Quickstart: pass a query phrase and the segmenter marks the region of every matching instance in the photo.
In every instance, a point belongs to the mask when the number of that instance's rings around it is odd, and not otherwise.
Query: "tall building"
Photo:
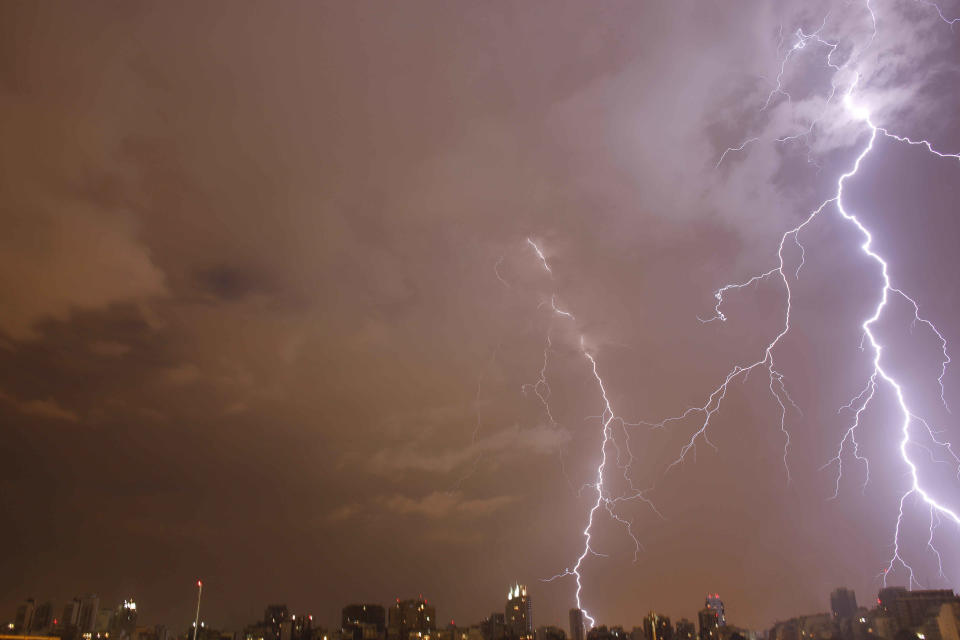
[[[24,603],[17,608],[13,629],[13,633],[19,635],[24,635],[28,633],[33,626],[34,615],[36,606],[33,598],[28,598]]]
[[[282,625],[290,616],[288,608],[285,604],[274,604],[266,606],[263,623],[269,630],[272,634],[273,640],[279,640],[281,636]]]
[[[505,607],[505,623],[507,636],[512,640],[533,640],[532,602],[527,592],[526,586],[517,584],[509,590]]]
[[[586,630],[586,620],[583,609],[574,608],[569,610],[570,640],[585,640]]]
[[[840,587],[831,592],[830,596],[831,610],[835,620],[840,620],[852,618],[857,611],[857,604],[855,594],[853,590],[844,587]]]
[[[707,607],[698,612],[699,634],[699,640],[718,640],[719,636],[719,618],[716,610]]]
[[[385,637],[386,627],[386,614],[383,606],[375,604],[349,604],[342,609],[341,628],[344,635],[354,640],[381,640]]]
[[[643,620],[642,626],[646,640],[673,640],[673,628],[669,617],[659,615],[651,610]]]
[[[69,630],[75,628],[79,619],[80,607],[81,604],[79,598],[74,597],[70,602],[65,605],[63,613],[59,622],[63,628]]]
[[[53,604],[49,600],[38,605],[35,610],[31,627],[31,632],[38,634],[44,633],[52,627],[54,619],[53,614]]]
[[[427,601],[421,596],[417,599],[402,600],[397,599],[396,604],[389,609],[388,636],[389,640],[410,640],[414,638],[430,637],[437,628],[435,608],[428,605]]]
[[[683,618],[677,621],[675,629],[675,640],[696,640],[697,636],[697,632],[695,624],[685,618]]]
[[[119,605],[114,613],[110,626],[110,630],[118,636],[123,636],[131,639],[135,634],[137,619],[137,606],[135,601],[131,598],[130,600],[125,600]]]
[[[506,634],[505,627],[505,618],[504,614],[495,612],[485,619],[480,624],[480,629],[484,640],[503,640]]]
[[[715,594],[707,594],[705,602],[705,608],[713,610],[717,612],[717,620],[718,626],[726,626],[724,605],[718,594],[714,593]]]
[[[99,597],[94,594],[89,594],[80,600],[79,614],[76,626],[80,633],[90,633],[94,632],[99,612]]]

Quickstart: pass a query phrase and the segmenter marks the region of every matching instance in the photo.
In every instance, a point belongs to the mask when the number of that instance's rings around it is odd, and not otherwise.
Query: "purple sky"
[[[656,422],[702,404],[734,365],[754,362],[783,325],[784,288],[776,277],[725,296],[726,322],[700,323],[713,312],[715,289],[776,267],[779,238],[829,197],[866,143],[869,129],[843,106],[842,95],[860,74],[854,97],[875,124],[949,152],[960,152],[960,34],[924,0],[832,2],[633,2],[185,3],[5,3],[0,9],[0,387],[5,462],[0,467],[1,612],[29,596],[58,600],[96,591],[108,602],[133,595],[147,621],[188,626],[198,577],[205,583],[204,619],[236,629],[279,601],[332,625],[347,602],[426,595],[442,618],[471,623],[502,607],[508,583],[529,585],[536,624],[566,624],[575,586],[569,578],[540,582],[572,566],[580,552],[600,452],[602,399],[579,342],[594,357],[615,412],[629,422]],[[780,618],[827,609],[830,589],[846,584],[868,605],[891,556],[898,504],[911,479],[899,453],[899,407],[885,384],[861,418],[860,452],[870,459],[870,482],[848,448],[837,499],[835,454],[852,414],[837,411],[862,389],[873,369],[860,327],[876,306],[882,284],[878,266],[860,251],[861,235],[830,206],[801,233],[804,268],[797,243],[785,245],[792,297],[791,331],[775,348],[777,367],[800,411],[787,411],[789,484],[778,408],[763,370],[732,383],[704,441],[670,469],[699,425],[696,416],[663,429],[615,424],[621,462],[661,515],[642,502],[621,505],[642,547],[638,555],[623,526],[600,513],[583,575],[585,604],[600,622],[632,626],[649,610],[693,618],[707,591],[721,593],[730,623],[761,628]],[[958,273],[960,162],[881,136],[845,190],[844,205],[869,227],[893,279],[951,344],[960,344]],[[874,329],[915,410],[947,440],[960,438],[955,418],[939,400],[940,344],[902,299],[894,299]],[[955,588],[960,577],[960,530],[945,519],[934,533],[944,575],[928,542],[930,513],[915,496],[906,501],[900,549],[921,585]],[[912,447],[924,483],[950,508],[959,509],[957,466],[943,446]],[[551,420],[535,393],[547,338]],[[947,404],[960,408],[960,378],[949,367],[943,381]],[[627,480],[613,462],[608,487],[621,491]],[[960,15],[956,0],[939,6],[946,19]],[[808,34],[821,35],[794,51],[798,28]],[[527,238],[541,248],[553,274],[547,274]],[[902,566],[887,580],[907,584]],[[577,320],[554,315],[551,300]]]

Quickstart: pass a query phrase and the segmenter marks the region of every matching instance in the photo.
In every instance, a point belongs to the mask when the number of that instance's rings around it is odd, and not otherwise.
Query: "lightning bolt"
[[[841,94],[844,122],[860,128],[861,145],[848,169],[838,176],[833,194],[780,236],[774,266],[742,281],[724,285],[715,291],[713,315],[699,320],[704,323],[728,321],[723,309],[728,297],[766,281],[778,282],[783,296],[781,323],[775,334],[756,355],[732,366],[701,403],[658,422],[627,422],[614,411],[596,358],[580,333],[579,348],[601,398],[599,460],[593,482],[587,485],[595,493],[582,534],[584,545],[573,566],[546,580],[574,577],[576,585],[575,600],[592,627],[594,620],[585,609],[582,578],[585,562],[592,556],[603,556],[594,549],[594,524],[603,513],[625,526],[638,551],[642,548],[630,523],[615,508],[624,500],[641,500],[660,514],[642,491],[613,496],[607,474],[610,467],[619,466],[632,491],[629,472],[634,457],[629,448],[628,425],[660,429],[696,418],[695,429],[665,472],[681,464],[701,441],[715,449],[708,432],[734,381],[747,379],[753,371],[763,372],[769,396],[777,408],[777,426],[783,437],[783,464],[787,484],[791,483],[789,414],[801,411],[789,394],[784,374],[777,367],[775,355],[780,342],[790,333],[794,298],[792,285],[798,281],[806,256],[801,234],[825,215],[836,215],[860,235],[859,250],[879,272],[880,282],[872,312],[861,323],[861,351],[869,352],[872,371],[858,393],[837,412],[850,416],[834,457],[820,468],[836,468],[833,498],[839,497],[845,461],[851,457],[863,470],[863,491],[870,481],[870,461],[861,452],[857,434],[863,426],[865,413],[878,395],[891,394],[896,403],[900,434],[897,449],[910,483],[898,499],[899,507],[892,536],[892,554],[881,576],[885,586],[889,575],[901,566],[909,574],[909,586],[920,585],[912,565],[904,558],[902,529],[908,503],[917,501],[929,511],[929,533],[925,546],[936,560],[940,577],[944,579],[943,560],[935,544],[935,534],[944,519],[960,526],[960,515],[921,479],[921,462],[915,457],[918,449],[925,449],[933,462],[939,462],[933,450],[944,451],[960,477],[960,459],[949,442],[913,409],[904,387],[884,356],[885,346],[874,330],[894,299],[912,308],[912,326],[921,325],[939,340],[941,355],[938,381],[942,405],[949,412],[944,389],[944,378],[951,361],[945,336],[921,312],[915,299],[893,284],[890,264],[874,247],[874,235],[845,201],[845,190],[881,138],[920,149],[943,160],[960,160],[960,153],[940,152],[929,140],[906,137],[876,123],[870,109],[857,101],[861,72],[855,67],[864,52],[874,45],[879,33],[879,19],[869,0],[862,4],[873,28],[868,41],[839,65],[833,58],[841,44],[823,36],[831,18],[829,12],[817,30],[808,33],[800,28],[793,32],[794,43],[784,50],[782,27],[778,46],[779,68],[774,84],[759,111],[766,111],[781,99],[793,101],[783,81],[790,63],[805,50],[824,51],[823,63],[831,72],[831,87],[821,112],[802,132],[771,138],[774,144],[807,140],[835,106],[834,100]],[[548,333],[539,379],[523,389],[534,393],[544,405],[552,423],[556,422],[549,407],[548,354],[553,344]],[[747,148],[763,141],[756,135],[722,152],[714,166],[717,170],[731,153],[749,152]],[[572,312],[559,305],[556,293],[539,306],[548,307],[557,318],[577,324]],[[541,247],[529,237],[526,241],[551,279],[554,274]],[[915,1],[934,8],[942,22],[953,27],[960,18],[948,18],[938,5],[927,0]],[[618,442],[618,427],[626,437],[624,450]],[[628,462],[623,462],[622,451],[627,450]]]
[[[575,598],[577,608],[581,609],[591,628],[596,622],[583,605],[582,569],[587,558],[591,556],[605,557],[603,553],[596,551],[593,546],[593,527],[601,512],[624,528],[634,545],[634,561],[638,558],[643,547],[633,529],[633,522],[622,515],[618,510],[619,505],[634,501],[642,502],[661,518],[662,514],[647,496],[649,489],[641,490],[634,487],[629,471],[634,459],[631,452],[628,462],[622,462],[622,450],[617,441],[615,427],[626,423],[613,409],[597,360],[587,347],[585,337],[579,333],[578,349],[585,361],[601,398],[602,410],[599,416],[601,432],[600,459],[593,482],[584,486],[593,490],[595,498],[587,516],[587,522],[583,532],[584,547],[572,567],[543,581],[548,582],[565,577],[573,577],[576,583]],[[537,380],[533,383],[523,385],[522,391],[533,393],[539,400],[552,425],[558,423],[549,404],[550,390],[547,375],[550,353],[553,347],[552,336],[548,329],[542,364]],[[554,317],[573,324],[576,329],[576,316],[558,303],[558,294],[553,292],[548,299],[538,304],[538,308],[548,307]],[[606,469],[612,464],[620,468],[629,490],[615,494],[606,480]],[[533,239],[527,237],[526,242],[533,250],[545,272],[552,277],[553,272],[542,249]],[[624,447],[629,453],[629,439]]]
[[[885,586],[889,574],[900,565],[909,573],[910,586],[919,585],[913,567],[904,559],[901,548],[905,506],[910,498],[918,498],[929,510],[929,534],[927,546],[935,556],[942,578],[944,574],[941,554],[934,545],[934,534],[943,517],[960,525],[960,515],[937,498],[934,491],[921,481],[917,462],[911,454],[911,448],[922,447],[935,459],[934,452],[916,440],[916,432],[947,453],[960,474],[960,460],[949,442],[939,438],[933,428],[911,408],[902,384],[883,359],[884,347],[873,330],[894,297],[905,301],[913,310],[912,325],[923,324],[940,342],[942,357],[938,380],[941,401],[948,412],[943,380],[950,362],[946,339],[931,321],[921,316],[919,304],[907,293],[893,285],[888,262],[873,247],[873,235],[857,215],[845,205],[844,190],[849,180],[857,175],[863,162],[874,149],[877,138],[882,136],[899,143],[923,148],[928,154],[945,159],[960,160],[960,154],[940,152],[927,140],[916,140],[892,132],[874,122],[870,110],[854,101],[861,74],[855,72],[854,79],[843,94],[843,106],[847,116],[864,128],[867,140],[848,170],[839,176],[834,195],[823,202],[798,225],[786,231],[780,238],[777,265],[742,282],[725,285],[715,292],[714,314],[701,322],[727,321],[721,308],[727,295],[771,278],[782,281],[785,298],[782,328],[765,347],[759,359],[747,364],[736,364],[711,392],[703,405],[689,408],[680,414],[657,423],[644,423],[659,429],[697,414],[703,419],[668,470],[679,464],[701,439],[712,447],[707,431],[732,382],[758,368],[764,369],[769,377],[769,390],[780,409],[779,426],[784,435],[784,463],[789,481],[788,453],[790,438],[785,422],[786,413],[785,398],[792,405],[782,375],[774,367],[774,350],[789,331],[793,297],[784,257],[785,246],[792,240],[801,250],[801,258],[792,278],[797,280],[805,257],[799,233],[830,207],[846,222],[855,228],[862,238],[860,249],[879,269],[882,281],[874,311],[861,324],[864,341],[872,354],[872,372],[861,392],[839,411],[852,410],[853,417],[840,442],[836,455],[822,467],[837,466],[834,499],[839,495],[845,452],[849,450],[855,460],[864,466],[864,491],[869,481],[869,460],[860,453],[856,434],[864,413],[882,386],[892,392],[901,415],[899,452],[911,482],[900,498],[892,544],[893,551],[882,577]],[[783,87],[783,77],[790,59],[812,41],[827,48],[826,65],[839,74],[853,62],[840,66],[831,59],[839,43],[829,42],[820,36],[829,18],[828,14],[818,30],[810,34],[797,30],[795,43],[782,58],[776,82],[760,111],[766,110],[779,94],[789,101],[791,96]],[[836,93],[837,85],[834,81],[823,112],[803,133],[774,139],[780,143],[811,135]],[[753,136],[739,146],[726,149],[716,163],[718,168],[728,153],[737,152],[760,139]],[[864,5],[874,26],[868,48],[878,34],[876,13],[868,0]],[[958,21],[946,18],[938,5],[920,0],[924,4],[935,7],[941,20],[951,25]]]

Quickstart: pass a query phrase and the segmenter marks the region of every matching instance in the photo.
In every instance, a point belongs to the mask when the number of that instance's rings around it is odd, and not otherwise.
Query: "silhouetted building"
[[[112,623],[115,617],[115,611],[107,607],[99,608],[94,626],[94,636],[101,636],[111,631]]]
[[[505,636],[505,616],[501,613],[492,613],[489,617],[480,622],[480,629],[483,636],[484,640],[503,640]]]
[[[54,619],[53,612],[53,604],[49,600],[36,606],[31,627],[31,632],[36,633],[46,632],[52,628]]]
[[[542,626],[536,629],[535,636],[535,640],[566,640],[566,634],[564,630],[558,627],[550,625],[551,626]]]
[[[724,626],[726,623],[724,605],[718,594],[714,593],[715,594],[707,594],[705,602],[705,608],[713,610],[717,612],[717,620],[718,626]]]
[[[844,587],[840,587],[831,592],[830,597],[831,609],[834,619],[845,619],[852,618],[857,611],[857,604],[855,594],[853,590]]]
[[[675,629],[675,640],[696,640],[697,636],[696,627],[694,623],[684,618],[677,621]]]
[[[594,627],[587,632],[586,640],[628,640],[630,636],[619,626],[609,627],[602,625]]]
[[[960,602],[952,590],[921,590],[909,591],[902,587],[882,588],[877,596],[881,611],[892,617],[897,631],[915,631],[931,617],[938,615],[941,605],[946,604]]]
[[[418,599],[402,600],[397,599],[396,604],[389,609],[388,636],[389,640],[410,640],[414,638],[429,637],[436,629],[436,621],[435,608],[431,606],[422,597]]]
[[[651,610],[643,620],[642,625],[646,640],[673,640],[673,629],[669,617],[659,615]]]
[[[76,625],[77,629],[81,634],[94,632],[99,612],[99,597],[94,594],[90,594],[80,599],[79,613]]]
[[[576,608],[569,610],[570,640],[585,640],[586,632],[586,618],[582,609]]]
[[[132,599],[122,601],[113,614],[110,624],[110,631],[128,638],[132,638],[136,629],[137,616],[138,614],[136,602]]]
[[[699,635],[699,640],[718,640],[719,619],[717,611],[708,607],[703,609],[698,612]]]
[[[264,626],[268,628],[272,635],[273,640],[279,640],[281,636],[281,624],[288,619],[290,614],[288,608],[285,604],[273,604],[267,606],[265,610],[263,622]]]
[[[33,598],[29,598],[17,608],[14,622],[13,633],[19,635],[25,635],[31,630],[33,623],[34,615],[36,607],[35,602]]]
[[[507,636],[512,640],[533,640],[532,602],[527,592],[526,586],[517,584],[508,591],[508,597],[505,607],[505,624]]]
[[[375,604],[352,604],[346,606],[342,609],[341,628],[345,635],[355,640],[374,640],[384,638],[386,629],[386,614],[383,606]]]

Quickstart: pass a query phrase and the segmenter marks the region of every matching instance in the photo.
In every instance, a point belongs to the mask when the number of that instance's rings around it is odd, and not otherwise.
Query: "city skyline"
[[[500,615],[500,625],[511,638],[524,639],[503,613],[498,613],[495,601],[491,599],[488,606],[494,611],[474,619],[449,615],[425,594],[419,593],[407,598],[399,596],[381,601],[356,599],[343,604],[327,603],[321,606],[289,606],[284,599],[273,598],[269,603],[284,600],[284,604],[265,604],[264,624],[275,627],[279,636],[280,621],[295,617],[308,618],[313,627],[329,630],[347,630],[355,622],[362,621],[376,625],[382,633],[397,622],[406,629],[411,622],[398,622],[414,616],[425,629],[442,630],[454,622],[459,627],[481,627],[493,615]],[[173,634],[179,632],[177,624],[150,612],[132,596],[124,597],[114,606],[108,605],[112,600],[92,592],[85,592],[70,598],[28,597],[37,606],[53,605],[47,622],[73,619],[78,626],[92,628],[99,612],[110,611],[132,611],[134,621],[149,625],[162,625]],[[644,629],[648,640],[662,640],[659,636],[650,636],[651,616],[664,616],[668,627],[673,630],[675,626],[692,620],[699,632],[705,626],[698,619],[697,611],[712,610],[721,627],[727,625],[726,607],[719,593],[707,592],[698,607],[691,603],[692,615],[684,612],[661,610],[639,604],[632,620],[599,620],[595,626],[618,626],[627,629]],[[571,640],[576,609],[570,609],[564,621],[536,619],[532,605],[533,593],[518,582],[509,589],[503,605],[507,612],[515,610],[514,603],[525,603],[522,616],[531,621],[530,633],[538,629],[551,626],[563,629]],[[793,616],[819,615],[824,612],[836,618],[850,618],[864,607],[856,605],[855,590],[839,587],[825,595],[823,609],[800,612],[794,611]],[[251,624],[249,613],[236,621],[210,620],[200,608],[199,615],[201,622],[214,629],[239,629]],[[881,603],[886,592],[888,599],[914,593],[904,587],[885,587],[880,590],[874,604],[881,610],[889,609],[891,605]],[[755,627],[758,632],[782,622],[778,619]],[[327,619],[320,611],[334,609],[337,614]],[[853,607],[839,605],[838,594]],[[394,614],[402,607],[409,607],[410,613]],[[735,628],[747,628],[734,619],[731,624]],[[181,625],[190,628],[192,617]],[[919,589],[916,593],[928,593]],[[418,623],[412,623],[415,630]]]

